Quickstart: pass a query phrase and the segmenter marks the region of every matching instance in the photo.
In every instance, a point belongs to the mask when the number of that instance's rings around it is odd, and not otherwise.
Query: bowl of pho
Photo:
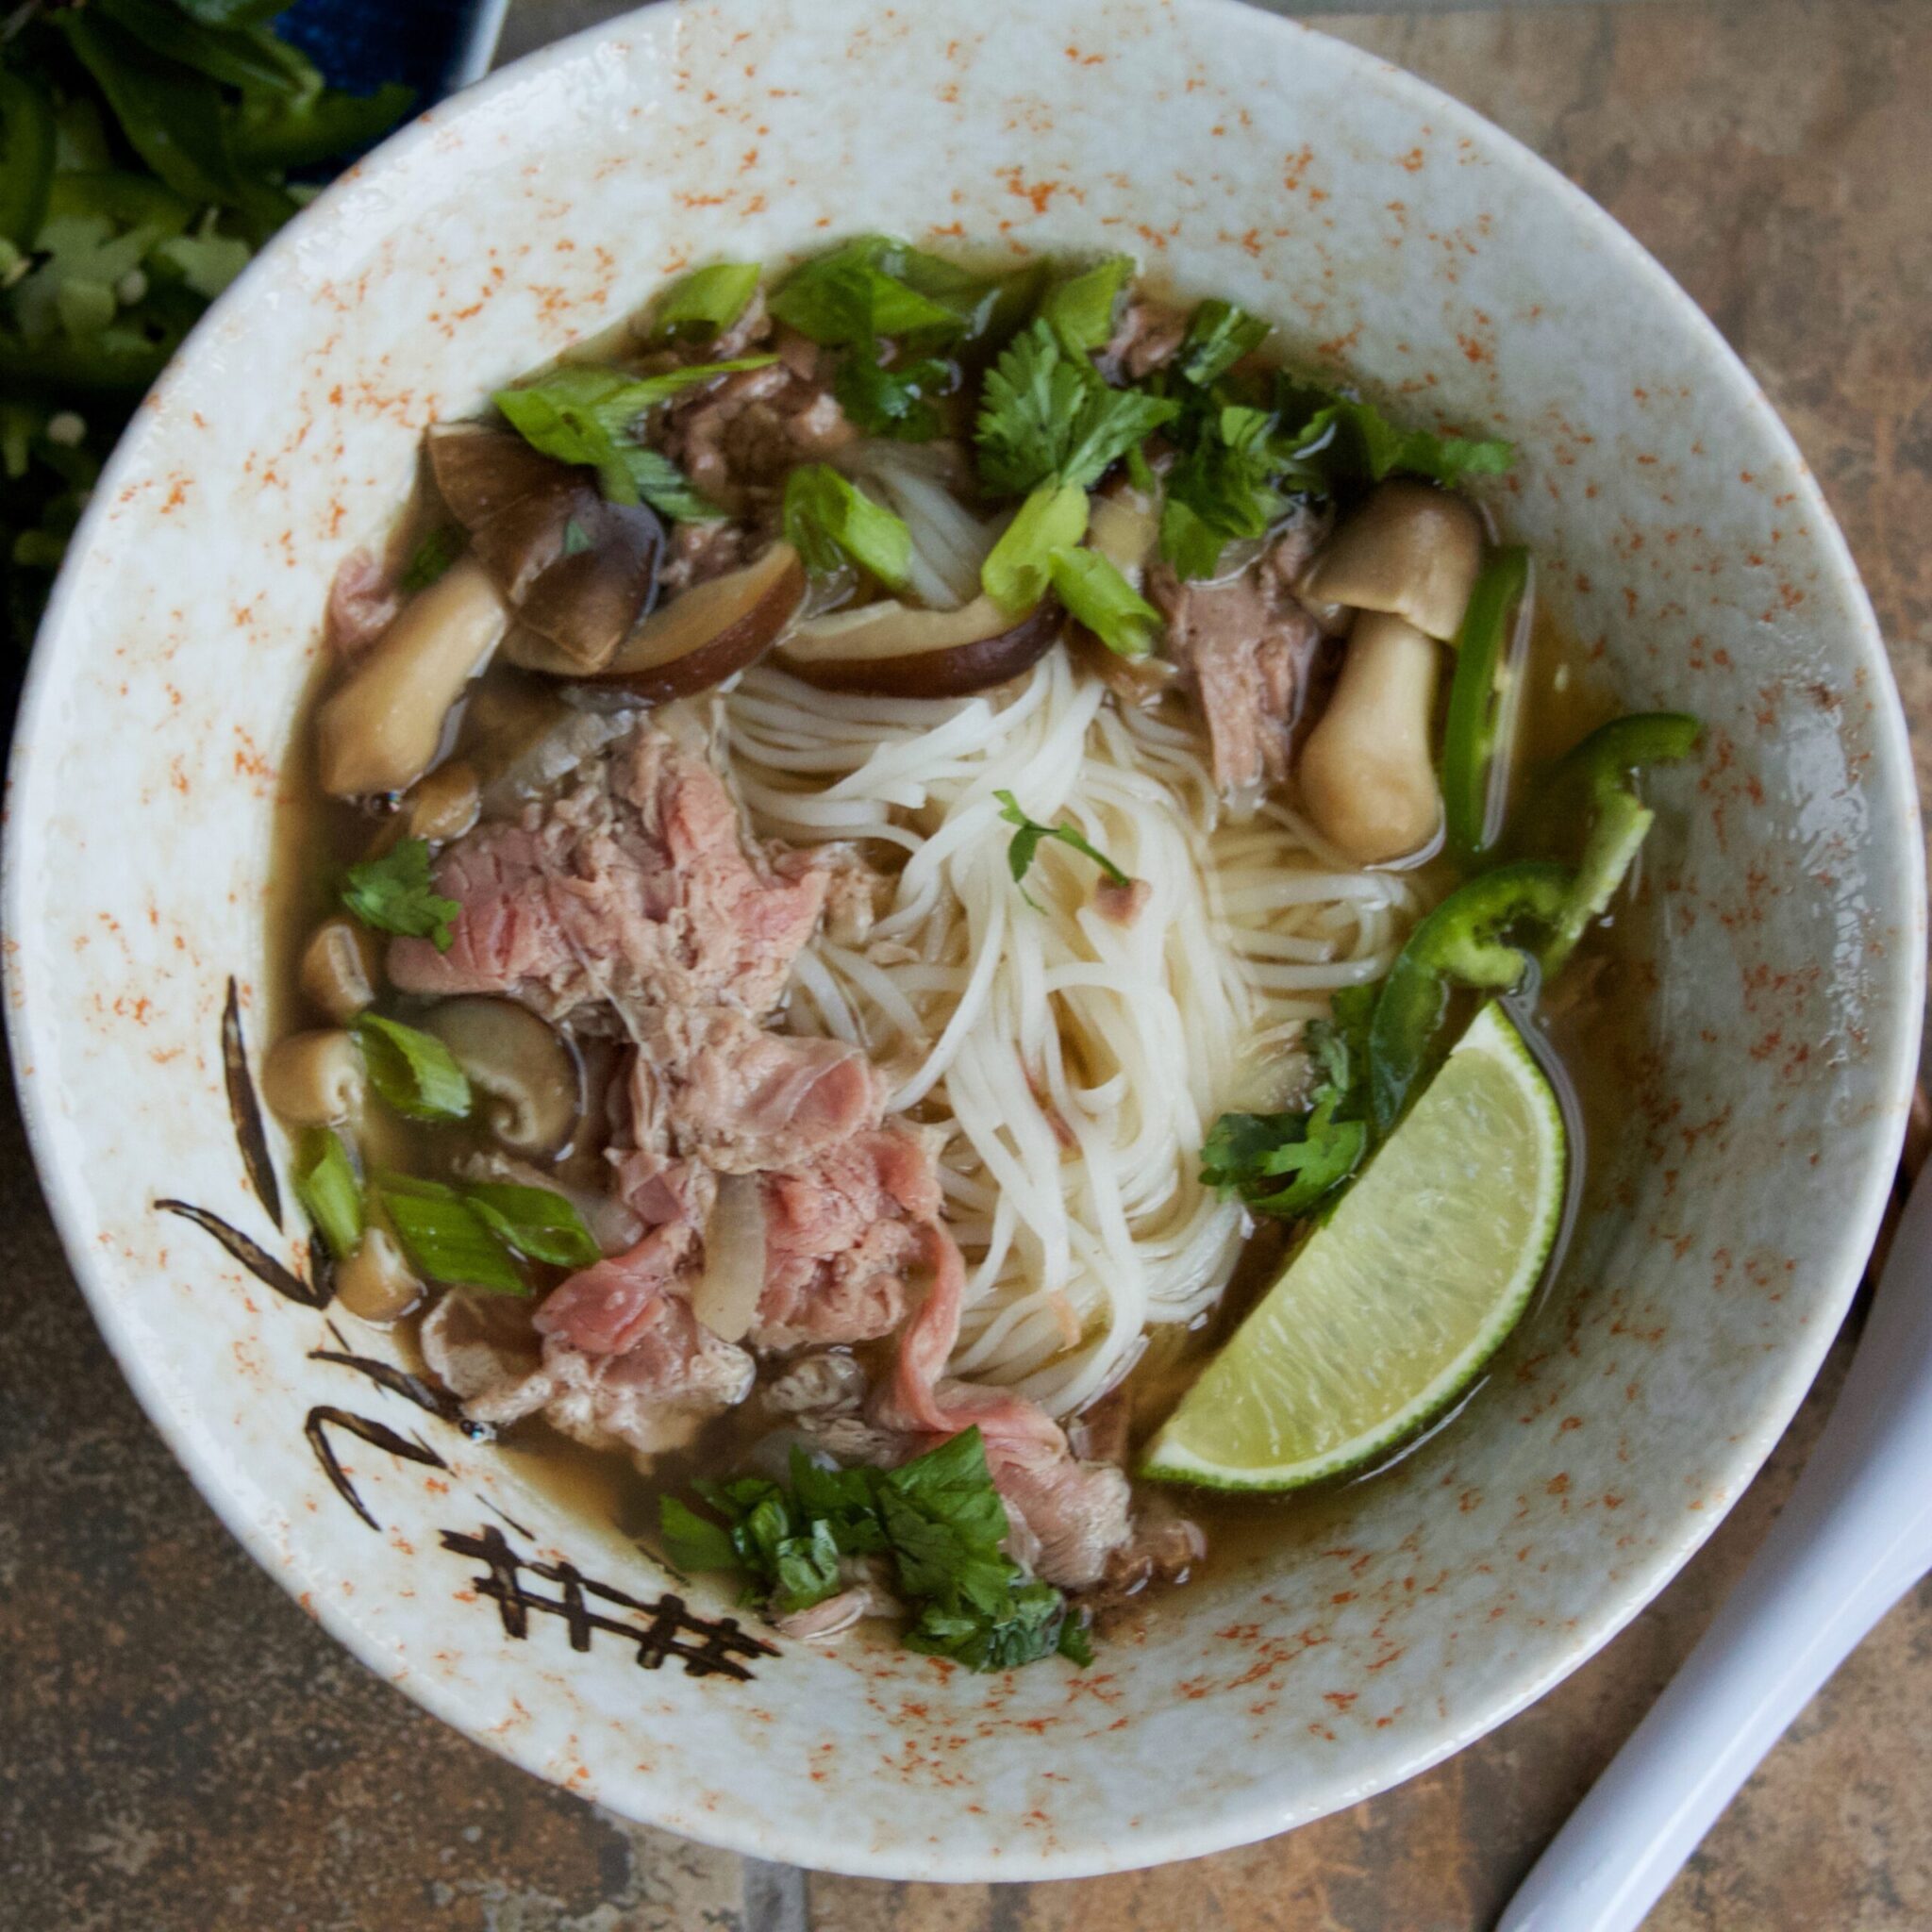
[[[1515,1711],[1607,1641],[1710,1532],[1796,1407],[1856,1284],[1901,1137],[1923,991],[1922,844],[1896,694],[1852,562],[1788,434],[1710,325],[1606,215],[1494,129],[1418,82],[1281,20],[1218,5],[754,6],[658,7],[534,57],[410,127],[319,199],[226,294],[158,386],[98,491],[49,612],[14,750],[6,891],[13,1052],[37,1156],[81,1283],[140,1397],[235,1534],[359,1657],[488,1747],[630,1816],[770,1858],[898,1877],[1068,1876],[1206,1852],[1281,1829],[1404,1779]]]

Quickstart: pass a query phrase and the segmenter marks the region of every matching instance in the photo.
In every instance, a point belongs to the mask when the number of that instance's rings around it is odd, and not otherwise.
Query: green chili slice
[[[1557,824],[1582,810],[1591,821],[1571,893],[1542,958],[1546,974],[1559,970],[1591,923],[1604,914],[1629,871],[1656,816],[1630,789],[1634,774],[1652,765],[1679,761],[1695,750],[1702,729],[1700,721],[1688,713],[1658,712],[1625,715],[1587,735],[1558,764],[1537,799],[1537,817],[1545,824]]]
[[[1493,771],[1507,700],[1507,650],[1514,615],[1529,585],[1529,561],[1526,550],[1512,545],[1492,554],[1477,577],[1457,636],[1456,663],[1448,705],[1441,766],[1445,839],[1449,854],[1466,868],[1486,857],[1498,828],[1492,821]]]
[[[1378,997],[1370,1031],[1371,1103],[1378,1137],[1386,1137],[1399,1119],[1418,1081],[1433,1062],[1447,1014],[1451,983],[1485,991],[1507,992],[1519,985],[1536,957],[1503,937],[1518,926],[1554,930],[1564,914],[1574,883],[1569,869],[1551,863],[1525,860],[1481,874],[1454,891],[1418,924],[1395,962]]]

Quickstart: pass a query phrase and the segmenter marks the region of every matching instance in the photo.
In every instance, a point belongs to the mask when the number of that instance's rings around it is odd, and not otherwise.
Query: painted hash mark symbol
[[[584,1576],[573,1564],[537,1562],[520,1555],[493,1524],[474,1536],[445,1530],[440,1533],[443,1548],[484,1563],[487,1573],[473,1579],[478,1593],[497,1603],[506,1635],[520,1641],[527,1637],[531,1611],[564,1619],[574,1651],[589,1652],[594,1631],[609,1632],[636,1643],[639,1666],[654,1671],[673,1657],[682,1662],[688,1676],[723,1675],[749,1682],[754,1673],[740,1659],[779,1656],[777,1649],[744,1631],[733,1618],[710,1620],[693,1615],[679,1597],[668,1593],[651,1604]],[[607,1616],[592,1606],[591,1599],[639,1613],[647,1623]],[[557,1597],[531,1592],[523,1580],[527,1576],[558,1586]]]

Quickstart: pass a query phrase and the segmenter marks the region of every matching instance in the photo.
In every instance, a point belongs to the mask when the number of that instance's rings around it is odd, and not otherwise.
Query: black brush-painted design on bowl
[[[267,1141],[259,1103],[248,1064],[241,1018],[238,981],[233,975],[228,978],[222,1024],[222,1054],[226,1091],[234,1128],[250,1184],[278,1231],[283,1227],[280,1189]]]
[[[654,1671],[672,1658],[681,1661],[688,1676],[722,1675],[747,1682],[754,1675],[741,1659],[779,1656],[775,1647],[748,1633],[733,1618],[708,1619],[693,1615],[678,1596],[669,1593],[650,1602],[589,1578],[569,1562],[546,1563],[520,1555],[494,1525],[487,1525],[477,1536],[441,1531],[442,1547],[485,1564],[485,1573],[472,1579],[478,1594],[498,1604],[505,1634],[520,1641],[528,1638],[532,1612],[564,1620],[574,1651],[589,1652],[594,1632],[608,1632],[635,1643],[639,1666]],[[593,1607],[596,1602],[637,1612],[646,1623],[608,1616]],[[533,1592],[525,1583],[525,1576],[558,1586],[557,1597]]]
[[[736,1619],[699,1617],[675,1593],[646,1601],[586,1575],[568,1561],[545,1562],[522,1555],[493,1524],[474,1535],[442,1529],[441,1548],[485,1564],[484,1574],[473,1579],[478,1596],[497,1604],[505,1635],[519,1641],[529,1638],[532,1614],[563,1620],[573,1650],[587,1653],[599,1630],[632,1642],[640,1667],[655,1671],[673,1658],[682,1663],[687,1675],[752,1680],[748,1660],[781,1655],[776,1647],[744,1630]],[[211,1210],[182,1200],[160,1197],[155,1207],[196,1225],[274,1293],[303,1308],[323,1311],[334,1298],[333,1262],[318,1236],[307,1240],[306,1274],[278,1259],[258,1241]],[[333,1432],[338,1431],[387,1455],[422,1467],[447,1471],[451,1465],[428,1443],[338,1404],[316,1404],[305,1413],[302,1431],[332,1488],[361,1522],[378,1533],[382,1526],[341,1460]],[[282,1228],[281,1193],[247,1057],[237,981],[229,977],[222,1020],[222,1059],[230,1114],[249,1185],[278,1231]],[[393,1362],[356,1353],[332,1322],[326,1327],[337,1346],[311,1349],[308,1359],[351,1371],[478,1442],[492,1440],[495,1431],[468,1418],[455,1396]],[[557,1586],[555,1597],[531,1591],[525,1578]],[[532,1533],[505,1515],[504,1520],[526,1539]],[[597,1605],[636,1614],[608,1616]]]

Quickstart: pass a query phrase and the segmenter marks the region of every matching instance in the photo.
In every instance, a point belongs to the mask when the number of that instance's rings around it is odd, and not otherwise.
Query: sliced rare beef
[[[1165,562],[1148,572],[1147,594],[1168,622],[1171,653],[1181,669],[1208,726],[1215,783],[1224,795],[1251,800],[1289,776],[1298,723],[1322,653],[1323,630],[1291,590],[1320,538],[1320,525],[1313,517],[1297,517],[1272,540],[1267,548],[1236,575],[1215,581],[1179,579]]]
[[[958,1337],[964,1290],[964,1263],[943,1224],[931,1221],[921,1229],[932,1275],[924,1301],[901,1333],[892,1376],[875,1396],[871,1420],[878,1427],[925,1438],[923,1447],[975,1425],[981,1430],[991,1474],[1015,1521],[1016,1542],[1041,1576],[1063,1588],[1084,1590],[1102,1579],[1110,1555],[1129,1541],[1129,1484],[1124,1470],[1111,1463],[1080,1460],[1073,1454],[1064,1432],[1038,1405],[1008,1390],[940,1378]]]
[[[687,1302],[667,1287],[655,1256],[634,1268],[639,1288],[626,1311],[623,1351],[587,1349],[562,1334],[573,1309],[554,1313],[555,1294],[531,1316],[525,1305],[455,1291],[445,1294],[422,1324],[421,1341],[429,1368],[460,1398],[473,1420],[502,1425],[540,1412],[558,1430],[593,1448],[621,1448],[644,1457],[689,1442],[706,1418],[743,1400],[755,1374],[746,1352],[711,1337],[692,1316]],[[584,1272],[589,1276],[636,1258],[633,1253]]]
[[[885,1080],[860,1049],[831,1039],[783,1035],[764,1030],[735,1008],[664,1009],[651,1016],[641,1041],[631,1082],[640,1146],[661,1136],[677,1156],[699,1159],[719,1172],[745,1174],[794,1166],[878,1124],[885,1101]]]
[[[925,1252],[924,1226],[940,1213],[941,1194],[931,1143],[919,1130],[892,1122],[833,1143],[803,1165],[765,1174],[759,1183],[768,1240],[765,1285],[750,1339],[758,1348],[779,1350],[808,1343],[847,1343],[877,1339],[893,1331],[905,1314],[908,1274]]]
[[[436,864],[437,890],[462,906],[447,953],[424,939],[397,939],[389,948],[389,975],[402,991],[431,995],[489,991],[520,997],[554,1019],[603,1000],[632,1021],[653,1007],[731,1006],[757,1015],[773,1007],[824,904],[824,874],[807,862],[781,869],[742,838],[736,808],[711,766],[641,719],[587,765],[560,795],[529,805],[513,824],[487,824],[446,848]]]

